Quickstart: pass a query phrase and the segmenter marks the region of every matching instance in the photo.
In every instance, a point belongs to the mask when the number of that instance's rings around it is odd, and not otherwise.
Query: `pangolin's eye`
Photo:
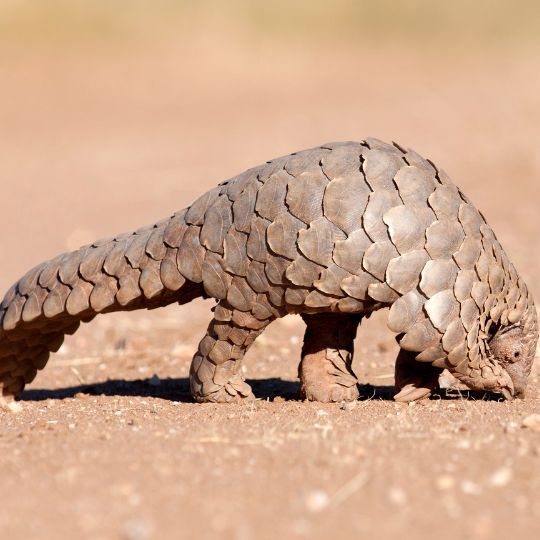
[[[520,353],[519,351],[516,351],[513,353],[513,357],[516,359],[520,357]]]

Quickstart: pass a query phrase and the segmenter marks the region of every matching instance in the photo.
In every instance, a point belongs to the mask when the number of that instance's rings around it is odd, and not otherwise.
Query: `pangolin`
[[[337,401],[358,399],[357,380],[351,368],[354,340],[359,322],[377,309],[389,307],[388,326],[396,334],[400,349],[396,363],[396,400],[407,401],[425,398],[437,387],[439,375],[445,368],[471,389],[500,392],[508,399],[523,396],[539,338],[534,300],[483,216],[440,168],[410,149],[369,138],[361,142],[331,143],[268,161],[218,185],[200,197],[192,205],[155,224],[62,254],[30,270],[9,290],[0,305],[0,385],[3,404],[17,397],[63,342],[63,338],[100,313],[186,303],[197,297],[212,297],[217,301],[207,333],[200,343],[189,372],[192,396],[199,402],[227,402],[252,398],[252,391],[241,375],[241,360],[252,343],[271,322],[290,313],[301,315],[307,325],[299,372],[303,397],[310,400]]]

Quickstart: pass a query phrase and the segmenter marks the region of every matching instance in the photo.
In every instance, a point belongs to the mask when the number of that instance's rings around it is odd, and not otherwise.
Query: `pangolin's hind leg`
[[[302,358],[299,368],[299,374],[302,395],[306,400],[326,402],[355,401],[359,396],[357,385],[357,379],[351,367],[354,349],[354,341],[361,316],[329,313],[302,315],[307,327],[305,333],[302,351]]]
[[[405,402],[421,400],[430,396],[432,392],[438,388],[438,379],[443,369],[435,367],[430,364],[416,360],[417,353],[414,353],[401,349],[396,360],[395,369],[395,385],[398,392],[394,397],[395,401]]]
[[[257,337],[273,319],[260,320],[254,317],[251,313],[239,311],[231,308],[225,304],[221,304],[216,307],[214,318],[211,322],[205,336],[200,343],[198,350],[193,359],[190,370],[190,384],[192,396],[199,402],[227,403],[235,401],[240,401],[253,398],[251,387],[245,382],[241,372],[241,362],[248,349]]]

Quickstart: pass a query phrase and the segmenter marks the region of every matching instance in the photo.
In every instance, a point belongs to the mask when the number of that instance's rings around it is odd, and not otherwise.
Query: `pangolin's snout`
[[[521,399],[525,399],[527,380],[527,376],[523,372],[519,364],[506,365],[506,369],[513,383],[514,389],[513,393],[513,397]]]

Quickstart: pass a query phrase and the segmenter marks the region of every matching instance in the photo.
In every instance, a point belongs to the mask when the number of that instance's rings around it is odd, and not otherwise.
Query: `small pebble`
[[[151,537],[152,529],[151,525],[147,521],[140,519],[133,519],[124,524],[122,528],[122,538],[125,538],[127,540],[145,540]]]
[[[19,413],[23,411],[23,407],[19,402],[13,401],[7,404],[7,408],[13,413]]]
[[[453,477],[449,475],[443,475],[439,477],[438,477],[436,481],[436,485],[439,490],[448,490],[455,486],[455,481]]]
[[[522,427],[530,429],[534,431],[540,431],[540,414],[534,414],[527,416],[522,422]]]
[[[503,487],[509,484],[513,477],[513,473],[511,469],[507,468],[501,468],[492,475],[489,480],[490,485],[494,487]]]
[[[397,506],[405,506],[407,502],[407,496],[403,489],[398,486],[393,486],[388,492],[387,496],[389,501],[393,504]]]
[[[456,442],[456,448],[461,449],[469,449],[471,446],[471,442],[467,439],[463,439]]]
[[[330,504],[330,499],[327,493],[323,490],[318,489],[312,491],[308,493],[305,499],[305,505],[308,511],[312,513],[317,513],[325,509]]]
[[[358,404],[357,401],[353,401],[351,402],[347,402],[343,403],[340,407],[340,409],[347,411],[351,411],[357,408]]]
[[[467,480],[466,480],[461,483],[461,491],[466,494],[470,495],[474,495],[476,496],[481,494],[481,489],[479,485],[471,481]]]
[[[152,386],[160,386],[161,384],[161,379],[155,374],[148,380],[148,384]]]
[[[519,428],[519,425],[515,422],[510,422],[504,426],[504,431],[507,433],[513,432]]]

